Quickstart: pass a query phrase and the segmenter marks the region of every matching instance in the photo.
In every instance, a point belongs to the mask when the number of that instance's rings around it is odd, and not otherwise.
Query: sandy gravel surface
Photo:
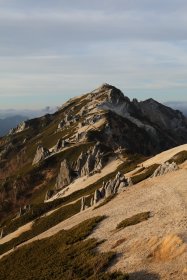
[[[163,152],[151,158],[143,163],[144,168],[145,167],[149,166],[153,164],[161,164],[168,160],[178,153],[182,151],[187,151],[187,144],[183,144],[185,145],[178,146],[174,148]]]
[[[107,240],[98,249],[104,251],[112,250],[117,241],[122,243],[114,249],[118,254],[118,260],[111,268],[112,270],[119,269],[125,272],[132,272],[132,279],[169,279],[182,280],[187,278],[185,273],[187,266],[187,250],[186,246],[187,238],[187,169],[180,169],[180,170],[160,177],[149,179],[129,188],[124,192],[120,194],[110,202],[104,206],[95,210],[91,208],[76,215],[34,238],[27,243],[37,239],[48,237],[56,233],[62,229],[68,229],[86,219],[98,215],[106,215],[107,217],[98,227],[91,236],[96,238]],[[116,225],[124,219],[138,213],[151,210],[151,218],[147,221],[141,223],[137,225],[129,227],[120,231],[115,231]]]

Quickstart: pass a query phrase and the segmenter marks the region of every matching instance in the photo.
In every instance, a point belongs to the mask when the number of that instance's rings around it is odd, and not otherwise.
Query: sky
[[[74,96],[89,92],[106,82],[120,88],[125,94],[131,98],[135,97],[141,100],[151,97],[163,102],[168,101],[174,101],[183,102],[187,101],[187,0],[96,0],[92,1],[84,0],[0,0],[0,109],[13,108],[19,109],[23,108],[36,109],[41,107],[61,105],[65,101]]]

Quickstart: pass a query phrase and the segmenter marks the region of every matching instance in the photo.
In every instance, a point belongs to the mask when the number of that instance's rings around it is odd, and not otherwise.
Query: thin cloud
[[[187,2],[183,0],[160,0],[156,1],[144,0],[112,0],[94,1],[78,0],[74,1],[44,0],[7,0],[0,2],[0,97],[3,97],[3,104],[10,102],[10,96],[20,97],[19,102],[29,97],[29,104],[34,103],[37,96],[41,96],[41,102],[62,102],[69,97],[91,90],[104,82],[109,82],[119,87],[127,93],[144,97],[153,96],[163,99],[163,92],[166,92],[165,99],[176,99],[176,95],[182,100],[186,99],[187,81],[187,20],[186,16],[187,8]]]

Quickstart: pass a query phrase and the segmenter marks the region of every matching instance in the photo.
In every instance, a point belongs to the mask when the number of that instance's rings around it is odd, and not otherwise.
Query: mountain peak
[[[146,99],[146,100],[142,102],[151,103],[149,104],[154,103],[158,103],[155,99],[151,98],[148,99]]]
[[[91,92],[92,96],[93,98],[93,96],[98,100],[112,104],[117,104],[126,102],[129,103],[130,101],[130,99],[123,94],[121,90],[114,86],[107,83],[104,83],[99,87]]]
[[[96,89],[91,92],[94,93],[100,91],[98,92],[106,90],[117,89],[116,87],[107,83],[104,83],[101,85]]]

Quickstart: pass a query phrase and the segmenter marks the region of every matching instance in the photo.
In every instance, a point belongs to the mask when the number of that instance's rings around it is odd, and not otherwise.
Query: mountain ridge
[[[138,153],[143,156],[148,156],[156,154],[164,150],[183,144],[187,142],[187,128],[186,119],[181,113],[163,105],[151,99],[141,102],[134,99],[132,101],[117,88],[108,84],[104,84],[92,92],[69,100],[53,114],[49,114],[42,117],[29,120],[21,124],[8,135],[0,139],[0,164],[1,196],[4,197],[3,201],[2,214],[7,207],[13,209],[24,204],[35,197],[41,192],[44,200],[44,194],[51,183],[53,188],[59,169],[61,159],[67,153],[71,153],[72,162],[68,163],[75,175],[74,165],[78,165],[77,161],[84,162],[86,160],[80,158],[81,153],[88,152],[98,142],[104,145],[102,149],[107,150],[109,154],[114,155],[119,148],[124,152],[134,154]],[[98,154],[98,161],[102,160],[102,155]],[[36,156],[37,160],[33,166],[33,161]],[[39,174],[33,179],[34,173]],[[90,168],[86,166],[86,171]],[[150,102],[152,106],[150,111]],[[152,113],[153,108],[156,111]],[[76,153],[72,152],[76,149]]]
[[[182,113],[165,106],[152,99],[139,102],[135,99],[131,100],[118,89],[108,84],[105,84],[91,92],[71,99],[61,106],[55,113],[23,122],[4,137],[0,138],[0,255],[0,268],[3,272],[3,279],[10,280],[10,276],[5,266],[18,258],[25,264],[23,269],[16,265],[11,266],[11,273],[15,274],[17,280],[21,280],[19,275],[25,275],[28,280],[31,272],[34,278],[42,273],[42,279],[49,279],[51,273],[60,277],[62,272],[60,264],[63,258],[64,264],[68,258],[68,271],[62,265],[68,279],[73,279],[72,270],[78,276],[80,271],[77,266],[73,268],[74,261],[69,260],[68,249],[71,243],[72,255],[81,246],[83,255],[87,252],[84,246],[88,242],[95,248],[95,243],[84,238],[89,234],[97,240],[98,248],[95,257],[104,258],[102,249],[108,253],[104,256],[112,256],[116,259],[111,265],[107,258],[102,262],[107,266],[111,266],[112,274],[105,269],[95,274],[94,279],[128,279],[127,271],[131,279],[151,279],[160,274],[162,279],[182,279],[186,269],[185,264],[186,251],[185,234],[186,223],[185,216],[186,190],[185,186],[187,153],[187,126],[186,119]],[[47,263],[53,263],[52,267],[44,266],[39,256],[42,256],[43,249],[46,250],[45,258]],[[89,267],[93,272],[95,264],[91,260],[94,255],[86,254]],[[94,227],[96,221],[101,221],[92,234],[89,229]],[[83,229],[85,224],[90,225],[85,233]],[[122,271],[122,273],[113,273],[113,269]],[[119,258],[112,253],[115,248]],[[59,245],[63,247],[63,251],[59,251]],[[67,239],[59,237],[67,235]],[[55,262],[58,253],[58,263]],[[167,234],[170,228],[171,235]],[[167,267],[169,267],[169,277]]]

